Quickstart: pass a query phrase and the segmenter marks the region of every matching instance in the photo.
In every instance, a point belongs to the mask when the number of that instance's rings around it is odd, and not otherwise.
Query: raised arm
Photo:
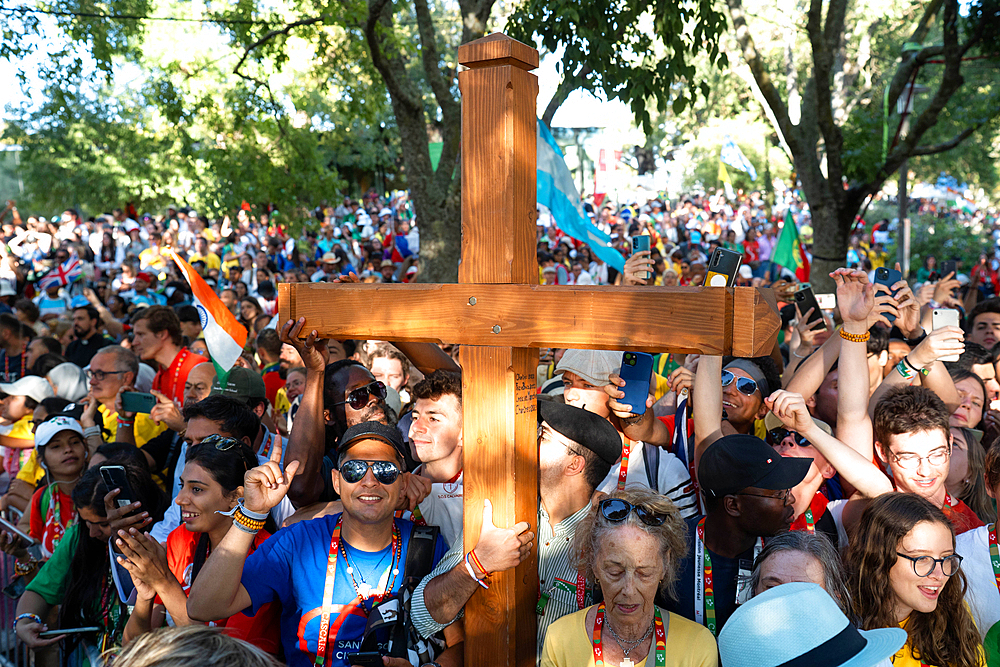
[[[722,357],[715,355],[702,355],[699,361],[694,383],[693,408],[695,431],[695,459],[696,465],[706,448],[723,435],[722,428],[723,392],[721,383]]]
[[[841,341],[838,381],[838,408],[837,433],[839,439],[846,443],[868,461],[872,460],[873,453],[872,422],[868,415],[869,391],[869,373],[867,363],[867,338],[869,326],[869,317],[875,305],[875,290],[863,271],[839,269],[832,274],[837,286],[837,299],[844,325],[842,331],[849,336],[861,337],[860,341],[851,341],[838,334]]]
[[[326,362],[324,352],[327,348],[325,341],[318,338],[316,331],[312,331],[304,341],[299,338],[305,324],[305,317],[298,320],[286,322],[281,330],[280,339],[296,348],[303,360],[306,370],[305,386],[288,441],[287,462],[298,461],[299,473],[292,482],[288,495],[294,506],[299,507],[311,504],[319,500],[325,486],[322,476],[322,461],[325,454],[325,421],[323,411],[323,391]]]
[[[794,393],[798,393],[808,398],[814,395],[819,389],[830,370],[839,357],[841,350],[841,337],[834,332],[817,351],[799,364],[796,368],[794,374],[786,385],[786,389]]]
[[[844,480],[850,484],[864,497],[872,498],[892,490],[891,482],[873,462],[839,440],[820,429],[810,415],[801,395],[779,390],[766,399],[766,403],[787,428],[795,431],[808,440],[838,472]]]
[[[190,590],[187,602],[187,615],[191,620],[205,622],[228,618],[253,604],[249,594],[240,581],[248,552],[256,535],[245,531],[234,523],[218,546],[210,555]],[[275,443],[270,459],[262,465],[254,468],[245,474],[243,505],[249,511],[266,514],[284,498],[300,466],[298,461],[290,461],[283,472],[280,466],[282,447],[280,441]]]
[[[399,349],[421,373],[426,375],[436,370],[442,370],[454,372],[460,372],[461,368],[450,355],[446,354],[439,346],[431,343],[409,342],[398,342],[394,341],[393,345]]]
[[[911,384],[919,377],[922,384],[936,393],[945,403],[950,413],[957,409],[959,402],[956,388],[945,366],[939,359],[946,356],[961,354],[964,350],[964,334],[959,327],[945,327],[932,331],[906,356],[903,362],[904,367],[916,376],[904,378],[896,368],[891,371],[873,395],[869,404],[869,415],[873,416],[875,406],[881,397],[894,386]],[[930,369],[926,377],[920,373],[920,369]]]
[[[639,441],[669,449],[672,443],[672,434],[663,422],[654,415],[652,409],[653,400],[651,396],[647,398],[644,413],[636,414],[632,412],[634,406],[620,403],[619,399],[624,398],[625,393],[619,389],[624,386],[626,382],[614,371],[609,377],[609,384],[605,385],[604,390],[609,396],[608,406],[619,419],[624,435],[632,440]],[[689,387],[693,379],[693,373],[687,369],[677,368],[668,379],[671,389],[678,392],[685,379]],[[684,379],[674,379],[678,371],[685,371]]]

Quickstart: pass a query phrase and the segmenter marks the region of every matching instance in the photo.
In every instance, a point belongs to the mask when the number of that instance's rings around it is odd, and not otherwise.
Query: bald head
[[[212,385],[216,377],[216,371],[214,365],[209,362],[203,362],[193,367],[189,373],[185,384],[183,405],[188,406],[207,398],[211,390]]]

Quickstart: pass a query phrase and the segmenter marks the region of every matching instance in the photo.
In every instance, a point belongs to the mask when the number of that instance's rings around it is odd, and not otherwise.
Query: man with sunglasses
[[[598,485],[621,455],[621,438],[609,421],[594,413],[569,405],[539,398],[538,403],[539,439],[538,569],[540,581],[540,596],[536,607],[539,659],[546,630],[554,620],[591,604],[593,582],[588,582],[578,573],[571,549],[576,528],[588,513]],[[487,586],[488,574],[513,568],[528,554],[534,536],[522,522],[509,529],[495,527],[492,522],[492,509],[487,500],[479,542],[467,556],[464,552],[461,536],[437,566],[415,589],[411,607],[415,629],[426,638],[457,620],[465,604],[480,586]]]
[[[794,517],[795,496],[792,491],[806,476],[812,463],[811,459],[780,457],[762,440],[753,435],[731,434],[720,438],[706,448],[699,462],[699,483],[705,499],[706,513],[704,517],[687,519],[688,541],[692,548],[680,564],[676,599],[659,600],[667,609],[708,627],[716,636],[735,609],[738,600],[743,601],[753,562],[763,545],[763,539],[789,529]]]
[[[332,483],[343,502],[343,513],[293,524],[275,534],[247,558],[246,553],[267,512],[284,498],[300,464],[294,460],[282,471],[280,447],[276,447],[269,461],[247,473],[242,502],[234,511],[234,524],[218,549],[212,553],[190,591],[187,611],[193,619],[210,620],[228,617],[240,612],[255,613],[265,602],[282,601],[281,634],[284,653],[290,667],[306,667],[315,663],[346,667],[348,654],[359,651],[373,605],[397,593],[403,582],[413,523],[393,516],[402,491],[401,475],[405,445],[397,428],[376,422],[364,422],[348,429],[340,440]],[[434,547],[433,563],[437,563],[447,548],[440,535]]]

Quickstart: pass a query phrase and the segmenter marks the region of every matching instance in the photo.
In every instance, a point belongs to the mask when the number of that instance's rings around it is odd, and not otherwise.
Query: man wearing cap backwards
[[[622,356],[622,352],[587,350],[567,350],[557,364],[556,373],[562,372],[565,403],[594,413],[609,421],[617,430],[623,445],[609,473],[597,488],[605,492],[623,488],[629,484],[642,484],[670,498],[677,506],[684,518],[697,514],[696,492],[687,468],[674,454],[637,439],[629,438],[628,419],[623,421],[618,414],[612,412],[611,401],[606,389],[611,382],[611,376],[619,372]],[[665,427],[661,425],[665,439],[665,445],[669,445],[671,438]],[[652,410],[647,410],[650,420],[660,424],[659,420],[652,417]]]
[[[165,306],[154,306],[140,311],[133,317],[133,351],[142,361],[155,361],[160,367],[151,387],[173,400],[181,401],[188,374],[194,366],[210,360],[182,347],[182,334],[179,320],[173,310]]]
[[[762,539],[788,529],[794,518],[795,497],[791,490],[805,478],[812,463],[811,459],[781,457],[755,435],[733,434],[716,439],[702,454],[698,469],[699,483],[705,499],[706,516],[686,519],[688,542],[693,547],[680,563],[676,599],[659,600],[666,609],[707,626],[716,636],[735,609],[739,596],[744,596],[753,562],[763,543]]]
[[[315,663],[347,666],[347,654],[362,651],[361,644],[371,607],[400,589],[414,524],[393,516],[402,491],[401,473],[405,445],[397,429],[377,422],[363,422],[348,429],[340,440],[332,482],[343,503],[343,513],[296,523],[274,534],[250,556],[246,555],[265,514],[285,496],[300,464],[293,460],[284,471],[278,463],[283,452],[276,446],[269,461],[247,473],[243,497],[234,512],[234,523],[218,549],[213,551],[191,589],[187,610],[192,619],[207,621],[228,617],[247,609],[251,614],[267,602],[281,600],[281,639],[289,667],[307,667]],[[434,547],[433,563],[437,563],[447,548],[440,535]],[[364,650],[380,650],[385,644],[366,646]],[[405,665],[403,660],[390,664]]]
[[[86,368],[99,349],[115,344],[113,340],[101,334],[101,316],[95,307],[87,305],[78,307],[73,310],[73,330],[76,337],[67,347],[65,355],[67,360],[82,368]]]
[[[589,511],[597,487],[621,453],[621,437],[607,419],[573,406],[538,398],[539,433],[538,442],[539,452],[538,568],[540,583],[540,595],[536,609],[538,633],[537,656],[540,660],[546,630],[556,619],[592,604],[591,585],[580,577],[573,558],[572,547],[576,527]],[[492,506],[488,498],[485,502],[482,530],[477,544],[469,556],[465,556],[461,536],[433,571],[421,581],[414,592],[411,608],[415,627],[425,638],[454,622],[473,593],[486,583],[489,573],[507,570],[517,565],[529,552],[534,538],[527,523],[520,523],[509,529],[493,526]]]

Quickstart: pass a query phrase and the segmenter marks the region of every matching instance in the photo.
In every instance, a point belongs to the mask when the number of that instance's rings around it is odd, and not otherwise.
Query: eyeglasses
[[[333,405],[340,405],[349,404],[354,410],[360,410],[368,404],[369,396],[373,395],[383,401],[387,396],[387,390],[385,385],[379,381],[375,381],[365,386],[355,389],[348,394],[347,400],[335,403]]]
[[[944,464],[949,460],[950,451],[948,448],[942,447],[931,452],[928,456],[924,457],[919,456],[913,453],[894,454],[893,459],[900,468],[910,470],[917,469],[923,460],[927,460],[930,465],[935,466],[939,466]]]
[[[130,371],[104,371],[91,369],[87,369],[86,374],[89,379],[95,379],[100,382],[105,380],[108,375],[121,375]]]
[[[767,435],[769,444],[773,446],[779,445],[788,435],[793,435],[796,445],[801,447],[808,446],[812,444],[803,436],[795,431],[791,431],[785,428],[779,427],[768,431]]]
[[[790,488],[785,490],[781,491],[779,495],[769,495],[753,493],[743,492],[737,493],[736,495],[752,496],[764,498],[769,499],[775,499],[780,500],[784,504],[787,500],[791,492]]]
[[[353,484],[360,482],[371,468],[376,480],[384,485],[391,485],[396,481],[400,473],[400,469],[395,463],[386,461],[347,460],[340,465],[340,473],[346,482]]]
[[[932,574],[937,564],[940,564],[942,572],[945,576],[950,577],[956,574],[959,570],[963,557],[957,554],[953,554],[942,558],[936,559],[929,556],[914,557],[898,552],[897,556],[904,558],[911,561],[914,573],[920,577],[926,577]]]
[[[242,450],[243,442],[235,438],[216,434],[212,434],[201,440],[197,446],[212,446],[219,451],[227,451],[235,448],[246,470],[250,470]]]
[[[728,386],[736,379],[736,389],[747,396],[752,396],[758,389],[758,385],[753,379],[741,377],[737,378],[732,372],[723,369],[721,376],[721,383],[724,388]]]
[[[654,512],[640,505],[634,505],[623,499],[611,498],[602,500],[599,505],[600,514],[607,520],[613,523],[620,523],[626,521],[630,513],[634,512],[643,523],[650,526],[659,526],[663,524],[666,518],[665,514]]]

